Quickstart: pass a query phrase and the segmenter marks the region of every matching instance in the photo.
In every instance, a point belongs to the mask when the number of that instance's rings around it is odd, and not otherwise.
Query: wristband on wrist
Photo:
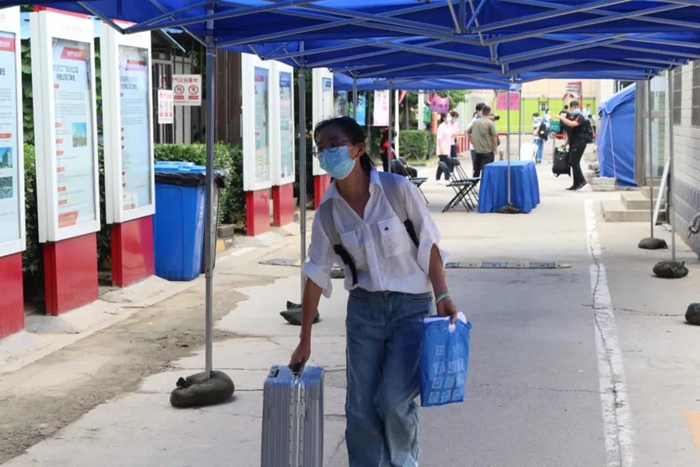
[[[451,297],[451,295],[449,292],[445,292],[440,294],[436,297],[436,304],[440,302],[442,300],[447,297]]]

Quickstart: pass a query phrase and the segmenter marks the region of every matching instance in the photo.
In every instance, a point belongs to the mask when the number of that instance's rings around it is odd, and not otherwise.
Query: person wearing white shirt
[[[549,108],[548,110],[547,108],[544,115],[542,118],[543,122],[546,124],[547,130],[549,130],[551,126],[552,117],[551,116]]]
[[[583,117],[587,120],[589,120],[591,115],[591,105],[589,104],[587,104],[585,108],[582,112]]]
[[[347,393],[346,404],[346,440],[350,466],[371,466],[380,465],[417,466],[418,446],[417,406],[413,400],[419,394],[418,371],[423,333],[423,321],[436,301],[437,314],[456,320],[458,311],[448,291],[444,270],[445,254],[438,247],[440,235],[418,190],[404,176],[376,171],[366,150],[365,131],[352,118],[340,117],[320,123],[314,132],[320,165],[334,180],[315,215],[309,252],[302,269],[306,279],[302,302],[303,315],[300,342],[290,359],[290,365],[307,362],[311,354],[311,329],[321,295],[329,297],[332,290],[330,272],[334,264],[345,263],[345,287],[349,292],[346,322]],[[395,208],[397,200],[411,225],[403,224]]]
[[[543,159],[544,138],[540,137],[540,132],[542,124],[546,125],[544,128],[546,131],[547,126],[543,118],[539,117],[539,113],[533,113],[533,143],[536,149],[535,154],[535,160],[537,164],[541,164]]]
[[[441,114],[441,122],[437,129],[437,153],[439,158],[439,162],[446,162],[450,155],[451,148],[454,141],[451,124],[452,122],[452,117],[448,114]],[[450,172],[443,172],[443,169],[439,164],[436,173],[436,180],[440,181],[440,177],[444,174],[445,181],[449,181],[450,177]]]

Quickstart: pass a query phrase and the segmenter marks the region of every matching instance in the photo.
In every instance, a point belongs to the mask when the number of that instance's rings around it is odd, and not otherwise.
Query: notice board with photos
[[[249,54],[242,54],[242,119],[244,191],[254,191],[271,188],[273,179],[272,158],[274,129],[279,125],[273,120],[276,113],[273,109],[272,101],[275,90],[272,85],[273,72],[272,67],[272,62],[260,60],[257,56]]]
[[[31,22],[32,71],[34,102],[43,103],[34,107],[39,238],[40,242],[58,241],[100,231],[100,225],[95,78],[94,24],[91,19],[49,11],[32,13]]]
[[[319,122],[335,117],[335,112],[333,88],[333,73],[328,69],[320,68],[318,69],[313,69],[312,82],[312,119],[314,128]],[[315,176],[327,174],[320,166],[317,158],[313,158],[313,175]],[[315,147],[315,140],[312,145]]]
[[[120,223],[155,214],[155,200],[153,130],[153,106],[151,66],[151,38],[149,32],[123,36],[110,27],[102,27],[101,40],[102,95],[103,99],[106,218],[108,223]],[[119,24],[125,28],[129,25]]]
[[[294,69],[288,65],[274,61],[272,65],[275,93],[272,97],[274,113],[273,118],[276,123],[273,130],[273,185],[279,186],[295,182],[295,144],[294,103]]]
[[[0,257],[22,252],[26,247],[24,183],[23,124],[21,76],[21,46],[20,15],[19,6],[0,10]]]

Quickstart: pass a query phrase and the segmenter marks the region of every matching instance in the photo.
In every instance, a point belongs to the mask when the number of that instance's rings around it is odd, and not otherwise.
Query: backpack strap
[[[348,266],[351,272],[353,280],[353,286],[358,283],[356,266],[351,256],[347,250],[342,244],[333,219],[333,199],[328,199],[320,205],[318,214],[321,225],[333,248],[334,253],[340,256],[344,264]]]
[[[413,225],[407,214],[406,205],[400,193],[399,180],[399,176],[393,173],[379,172],[379,174],[384,192],[387,199],[392,208],[404,225],[408,234],[416,247],[420,245]]]

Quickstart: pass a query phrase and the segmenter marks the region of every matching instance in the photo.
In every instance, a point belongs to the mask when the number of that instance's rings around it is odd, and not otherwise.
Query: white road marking
[[[597,218],[592,199],[587,201],[585,207],[585,216],[589,251],[592,261],[590,272],[594,314],[594,323],[598,361],[599,376],[606,454],[606,467],[631,467],[634,462],[632,445],[633,433],[622,355],[619,345],[615,317],[608,286],[605,268],[601,261],[602,252],[597,229]]]

